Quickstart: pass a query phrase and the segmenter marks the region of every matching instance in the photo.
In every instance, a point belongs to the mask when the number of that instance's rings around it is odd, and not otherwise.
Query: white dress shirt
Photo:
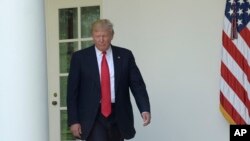
[[[109,48],[106,52],[106,58],[109,68],[110,77],[111,89],[111,102],[114,103],[115,103],[115,93],[114,78],[115,77],[114,74],[114,69],[113,56],[111,47],[109,47]],[[98,63],[99,73],[101,78],[101,67],[102,55],[103,57],[102,51],[98,50],[97,46],[96,48],[95,46],[96,54]]]

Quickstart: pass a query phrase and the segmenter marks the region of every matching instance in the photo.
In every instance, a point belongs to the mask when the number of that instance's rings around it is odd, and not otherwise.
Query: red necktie
[[[103,116],[108,117],[111,113],[111,98],[110,81],[110,76],[108,64],[106,58],[106,52],[103,52],[102,60],[101,65],[101,114],[102,112]]]

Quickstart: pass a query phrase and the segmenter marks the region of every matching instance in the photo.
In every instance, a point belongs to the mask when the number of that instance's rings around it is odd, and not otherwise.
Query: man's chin
[[[108,47],[106,46],[100,46],[96,47],[101,51],[104,51],[108,49]]]

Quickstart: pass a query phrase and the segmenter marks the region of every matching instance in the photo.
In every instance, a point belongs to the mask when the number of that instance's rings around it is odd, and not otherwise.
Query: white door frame
[[[46,39],[47,51],[48,85],[48,104],[49,110],[48,108],[49,114],[49,128],[50,138],[49,136],[50,141],[60,141],[60,110],[66,110],[66,107],[60,107],[60,76],[67,76],[67,74],[60,74],[59,65],[59,18],[59,14],[58,9],[67,8],[72,8],[90,6],[94,6],[99,5],[100,7],[100,15],[102,18],[102,0],[45,0],[45,6],[46,28]],[[80,36],[80,31],[78,31],[78,39],[71,39],[74,41],[81,41]],[[78,20],[78,30],[80,30],[79,25],[80,27],[80,20]],[[56,102],[58,104],[54,105],[53,106],[52,102]],[[79,10],[78,9],[78,19],[80,16]],[[78,49],[80,49],[80,46],[78,45]]]

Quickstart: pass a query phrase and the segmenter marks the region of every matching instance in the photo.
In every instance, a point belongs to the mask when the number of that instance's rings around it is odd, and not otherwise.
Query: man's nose
[[[101,36],[99,40],[102,41],[105,39]]]

